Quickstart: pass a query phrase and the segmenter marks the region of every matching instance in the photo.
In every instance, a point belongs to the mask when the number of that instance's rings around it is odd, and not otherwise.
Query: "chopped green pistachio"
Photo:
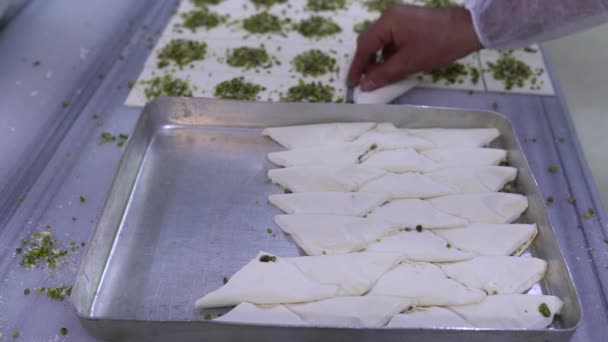
[[[270,7],[276,4],[282,3],[286,3],[288,1],[286,0],[251,0],[252,3],[257,7],[263,6]]]
[[[285,190],[284,188],[284,193],[287,194],[293,193],[291,190],[286,188]]]
[[[201,7],[205,7],[208,5],[216,5],[220,3],[225,0],[191,0],[195,5]]]
[[[62,286],[51,288],[47,288],[46,290],[46,294],[49,298],[60,301],[64,301],[67,296],[68,298],[71,294],[72,288],[72,286],[68,286],[62,285]]]
[[[492,289],[492,294],[495,295],[499,294],[498,293],[498,292],[495,288],[493,291]]]
[[[374,21],[369,20],[365,20],[354,25],[353,30],[357,33],[361,33],[367,29],[373,22]]]
[[[570,197],[569,196],[568,201],[570,204],[573,204],[577,201],[576,200],[574,197]]]
[[[594,216],[595,214],[594,210],[593,209],[589,209],[584,215],[584,218],[588,219]]]
[[[527,80],[533,76],[533,71],[527,64],[513,56],[509,51],[505,53],[501,53],[501,56],[494,62],[489,62],[487,63],[489,70],[494,78],[505,83],[505,90],[511,90],[514,86],[523,87],[526,80]]]
[[[311,49],[296,56],[291,62],[297,71],[306,76],[318,76],[337,71],[336,63],[336,59],[318,49]]]
[[[123,140],[127,140],[129,137],[129,135],[127,134],[119,134],[119,139]]]
[[[551,312],[549,308],[546,303],[541,303],[538,308],[538,311],[545,317],[549,317],[551,316]]]
[[[272,234],[273,232],[274,231],[270,228],[267,228],[266,231],[268,234]]]
[[[183,26],[195,32],[197,28],[202,27],[208,30],[218,26],[228,18],[212,11],[205,7],[195,10],[189,11],[191,12],[182,13],[183,22]]]
[[[127,84],[129,89],[131,89],[135,86],[136,82],[134,81],[128,81]]]
[[[18,200],[20,201],[18,202],[23,202],[25,200],[25,196],[19,196]]]
[[[558,169],[557,168],[556,166],[552,165],[548,167],[548,172],[552,173],[556,173]]]
[[[304,20],[297,24],[296,28],[303,36],[308,37],[323,37],[333,35],[338,33],[342,31],[341,27],[333,21],[331,19],[319,16],[313,16]]]
[[[60,335],[65,336],[68,334],[68,329],[64,327],[63,326],[60,330]]]
[[[538,50],[530,47],[526,47],[522,50],[525,52],[530,53],[534,53],[538,52]]]
[[[394,5],[401,4],[402,4],[402,0],[367,0],[365,3],[366,7],[371,11],[377,11],[381,12]]]
[[[23,245],[27,245],[28,243],[28,239],[26,238],[22,238],[21,241]]]
[[[275,256],[266,255],[262,255],[259,260],[261,262],[275,262],[277,261],[277,257]]]
[[[182,39],[172,39],[167,45],[162,48],[158,54],[158,61],[157,65],[160,69],[170,65],[171,61],[181,68],[196,60],[202,60],[205,58],[207,51],[207,43],[192,40]]]
[[[324,249],[322,252],[323,255],[326,255],[326,251]]]
[[[265,88],[257,84],[245,81],[244,77],[238,77],[219,83],[215,88],[214,96],[218,98],[225,99],[239,100],[250,101],[256,100],[257,96],[259,92],[265,90]]]
[[[99,115],[97,114],[93,114],[92,117],[95,121],[96,120],[99,118]]]
[[[63,101],[62,103],[62,107],[65,108],[66,108],[71,104],[67,101]]]
[[[41,231],[33,234],[28,247],[22,257],[20,264],[25,267],[30,268],[37,267],[40,260],[45,261],[48,268],[51,269],[55,268],[57,262],[64,256],[68,254],[68,250],[59,250],[57,247],[57,241],[53,239],[50,231]]]
[[[450,243],[447,243],[446,245],[446,249],[447,247],[448,249],[453,247],[452,246]]]
[[[24,295],[26,295],[26,296],[30,294],[30,290],[31,289],[28,288],[24,289]]]
[[[79,199],[81,203],[85,203],[86,202],[86,198],[84,196],[80,196]]]
[[[100,134],[101,140],[97,141],[99,145],[116,141],[116,138],[112,133],[108,132],[103,132]]]
[[[144,93],[147,98],[151,99],[163,96],[192,97],[192,92],[190,84],[186,81],[167,74],[167,75],[156,77],[150,80],[140,82],[145,85]]]
[[[273,33],[281,33],[283,26],[280,18],[272,14],[266,12],[262,12],[251,16],[247,18],[243,21],[243,28],[249,32],[258,34]]]
[[[554,202],[554,198],[552,196],[548,196],[550,197],[547,197],[546,201],[550,204],[552,204]]]
[[[212,315],[210,314],[206,314],[204,317],[205,320],[210,320],[212,319]]]
[[[375,150],[379,147],[378,146],[377,144],[373,144],[370,146],[370,150]]]
[[[460,7],[460,5],[451,0],[420,0],[425,6],[439,8],[441,8]]]
[[[513,181],[509,182],[507,182],[500,191],[501,192],[509,193],[513,193],[515,189],[516,185],[517,184]]]
[[[560,137],[559,140],[559,142],[565,142],[566,140],[566,138],[562,137]]]
[[[493,102],[492,104],[492,108],[494,111],[498,110],[499,106],[497,102]]]
[[[324,85],[320,82],[305,83],[304,81],[300,80],[299,84],[288,89],[287,94],[282,97],[282,100],[288,102],[332,102],[334,95],[334,88],[328,85]]]
[[[247,70],[252,68],[261,67],[268,67],[272,66],[271,57],[263,46],[258,48],[244,46],[233,49],[229,51],[226,60],[227,64],[234,67],[239,67],[243,68]]]
[[[342,9],[346,6],[346,0],[307,0],[307,9],[313,11],[332,11]]]
[[[32,65],[33,67],[37,67],[41,65],[41,61],[37,60],[33,62]]]
[[[15,249],[15,253],[17,254],[21,254],[22,253],[22,249],[23,248],[19,247]]]
[[[229,279],[227,277],[223,277],[223,283],[224,285],[228,283]]]
[[[18,331],[17,329],[13,331],[11,335],[13,339],[14,338],[18,338],[20,335],[19,329]]]
[[[423,229],[422,225],[417,225],[416,227],[416,231],[418,232],[422,232],[423,230]]]

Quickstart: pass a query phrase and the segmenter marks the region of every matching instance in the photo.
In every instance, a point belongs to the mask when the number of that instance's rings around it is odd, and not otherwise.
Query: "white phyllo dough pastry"
[[[407,132],[412,135],[417,136],[430,141],[433,143],[435,148],[466,147],[481,147],[486,146],[501,135],[498,130],[494,128],[470,129],[453,129],[431,128],[429,129],[408,129]]]
[[[530,257],[494,256],[480,256],[469,260],[443,264],[439,264],[444,273],[449,277],[458,281],[470,288],[475,288],[483,290],[488,293],[493,295],[498,294],[517,294],[525,292],[544,277],[547,267],[547,263],[543,260]]]
[[[526,197],[518,194],[504,193],[479,193],[475,194],[450,195],[444,197],[429,199],[428,202],[435,208],[451,215],[465,219],[470,223],[510,223],[519,218],[529,205]]]
[[[307,303],[286,305],[287,308],[297,314],[301,319],[314,326],[354,328],[379,328],[385,326],[390,319],[397,314],[412,307],[415,303],[412,299],[399,297],[377,296],[340,296],[334,298]]]
[[[317,255],[351,253],[363,250],[373,241],[397,229],[395,225],[386,221],[369,218],[362,218],[349,216],[306,214],[295,214],[293,215],[279,215],[275,217],[275,223],[285,232],[290,235],[297,244],[309,255]]]
[[[355,164],[363,158],[371,149],[373,145],[367,145],[348,143],[344,143],[334,145],[294,149],[290,150],[268,153],[268,159],[275,164],[283,167],[306,166],[334,165]]]
[[[378,239],[366,248],[367,251],[374,252],[402,253],[408,260],[414,261],[437,262],[446,262],[467,260],[473,258],[476,254],[466,251],[459,250],[448,241],[428,230],[422,230],[418,231],[414,229],[407,231],[400,231]]]
[[[335,123],[319,124],[290,126],[266,128],[263,132],[264,135],[269,137],[287,149],[303,148],[310,147],[337,144],[352,141],[376,126],[376,123],[368,122],[362,122],[358,123]]]
[[[247,324],[272,325],[299,326],[309,325],[297,315],[282,305],[256,305],[248,303],[241,303],[230,311],[218,318],[214,319],[214,321],[221,322]]]
[[[329,214],[362,217],[388,201],[390,197],[384,194],[343,192],[315,192],[311,193],[278,194],[269,196],[269,202],[276,206],[287,214]]]
[[[254,304],[273,304],[305,302],[335,297],[340,289],[335,285],[322,284],[308,277],[294,264],[281,258],[266,252],[259,252],[257,256],[231,277],[225,285],[197,300],[195,305],[198,309],[207,308],[231,306],[237,305],[243,302],[248,302]]]
[[[368,296],[373,296],[377,295],[403,297],[414,299],[418,306],[438,306],[459,305],[477,303],[481,302],[486,296],[484,292],[478,289],[469,289],[462,284],[454,280],[448,278],[438,266],[430,263],[411,263],[405,262],[383,275],[369,293]]]
[[[365,184],[384,175],[386,172],[382,170],[369,168],[358,165],[351,165],[335,166],[302,166],[279,169],[273,169],[268,171],[268,175],[272,182],[278,184],[289,191],[294,192],[324,192],[328,191],[347,192],[352,192],[357,191]]]
[[[481,255],[496,255],[500,256],[519,255],[532,243],[537,234],[537,228],[535,224],[500,224],[479,223],[457,228],[434,230],[434,232],[449,241],[455,247]]]
[[[401,200],[395,200],[379,207],[367,216],[370,218],[386,220],[397,225],[402,228],[415,228],[419,226],[426,229],[437,229],[458,227],[467,225],[468,221],[466,219],[449,214],[437,209],[428,201],[416,199],[405,199]]]
[[[554,315],[559,314],[564,303],[557,297],[551,296],[512,294],[510,295],[503,295],[487,296],[483,302],[477,304],[448,307],[453,311],[458,314],[476,327],[481,328],[508,329],[543,329],[549,326],[553,321]]]
[[[448,309],[439,307],[416,307],[402,314],[399,314],[393,317],[386,327],[389,328],[471,328],[473,326],[457,314]]]

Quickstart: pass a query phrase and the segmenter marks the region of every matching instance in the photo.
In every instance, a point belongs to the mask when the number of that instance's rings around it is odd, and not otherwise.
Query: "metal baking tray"
[[[199,99],[159,98],[146,106],[127,146],[77,277],[71,300],[82,324],[95,336],[115,340],[236,341],[329,341],[343,339],[355,341],[474,341],[568,341],[581,320],[581,308],[577,293],[556,239],[544,202],[509,120],[498,113],[425,107],[381,105],[254,103]],[[509,163],[519,169],[516,188],[529,198],[529,208],[520,221],[538,223],[539,234],[528,252],[549,262],[547,276],[530,291],[559,296],[566,304],[550,329],[536,330],[463,329],[364,329],[281,327],[229,324],[207,321],[194,307],[194,300],[223,285],[223,278],[232,275],[262,249],[283,256],[295,256],[303,254],[292,241],[273,224],[273,217],[281,212],[267,203],[268,195],[282,191],[267,180],[267,170],[274,167],[266,158],[267,153],[282,148],[261,134],[263,127],[330,122],[350,122],[355,121],[393,122],[398,127],[421,128],[427,127],[464,128],[496,127],[502,136],[492,145],[509,150]],[[224,309],[204,312],[216,315]],[[265,232],[270,226],[272,234]]]

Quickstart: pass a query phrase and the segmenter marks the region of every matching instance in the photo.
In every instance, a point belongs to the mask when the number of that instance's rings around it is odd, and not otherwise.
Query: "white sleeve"
[[[487,48],[517,48],[524,47],[533,43],[538,43],[561,37],[579,31],[584,30],[608,21],[608,0],[467,0],[466,7],[471,13],[476,32],[483,46]]]

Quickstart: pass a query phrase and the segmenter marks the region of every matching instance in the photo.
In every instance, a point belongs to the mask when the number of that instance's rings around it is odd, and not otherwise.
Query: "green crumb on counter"
[[[423,230],[423,226],[421,225],[417,225],[416,227],[416,231],[418,232],[422,232]]]
[[[246,101],[252,101],[257,100],[258,93],[266,89],[260,85],[253,83],[245,81],[244,77],[237,77],[230,80],[225,81],[220,83],[215,87],[214,96],[221,99],[241,100]]]
[[[368,10],[381,12],[394,5],[403,4],[402,0],[369,0],[365,1],[365,6],[366,6]]]
[[[64,327],[63,326],[60,330],[60,335],[65,336],[68,334],[68,329]]]
[[[227,277],[223,277],[223,283],[224,285],[228,283],[229,279]]]
[[[212,315],[210,314],[206,314],[204,317],[205,320],[210,320],[212,319]]]
[[[128,81],[127,84],[129,89],[133,89],[136,83],[135,81]]]
[[[13,339],[14,338],[15,339],[19,337],[20,335],[19,329],[18,331],[17,329],[13,331],[11,335]]]
[[[586,219],[589,219],[595,215],[595,211],[593,209],[589,209],[584,215],[585,220]]]
[[[17,254],[21,254],[22,253],[22,249],[23,248],[19,247],[15,249],[15,253]]]
[[[195,5],[201,7],[205,7],[208,5],[216,5],[220,3],[225,0],[191,0]]]
[[[480,73],[479,69],[471,65],[467,65],[460,63],[454,63],[449,66],[439,69],[432,71],[430,74],[434,83],[444,81],[444,85],[463,84],[465,79],[469,79],[471,83],[476,84],[480,81]]]
[[[184,13],[181,14],[183,21],[183,26],[189,29],[193,32],[195,32],[197,28],[202,27],[208,30],[216,27],[227,20],[227,17],[214,12],[205,7],[199,9]]]
[[[545,317],[549,317],[551,316],[551,312],[549,308],[546,303],[541,303],[538,308],[538,311]]]
[[[334,92],[334,88],[328,85],[324,85],[320,82],[315,82],[305,83],[304,81],[300,80],[298,85],[289,88],[286,95],[282,96],[281,100],[287,102],[307,102],[311,103],[320,102],[333,102]]]
[[[270,228],[267,228],[266,231],[268,234],[272,234],[273,232],[274,231]]]
[[[447,243],[446,245],[446,249],[447,247],[448,249],[453,247],[452,246],[450,243]]]
[[[556,166],[554,165],[552,165],[548,167],[548,172],[552,173],[556,173],[558,170]]]
[[[240,67],[248,70],[252,68],[261,67],[271,67],[272,65],[271,57],[263,46],[259,47],[259,48],[242,46],[229,51],[226,60],[227,64],[233,67]]]
[[[425,6],[437,8],[445,8],[456,7],[460,7],[460,5],[451,0],[420,0]]]
[[[566,141],[566,138],[562,137],[559,137],[559,142],[563,142],[562,143]]]
[[[537,53],[538,51],[539,50],[529,47],[525,47],[524,49],[523,47],[523,51],[529,53]]]
[[[72,288],[72,286],[68,286],[62,285],[62,286],[50,288],[46,288],[46,294],[49,298],[60,301],[64,301],[67,296],[68,298],[71,294]]]
[[[525,81],[533,77],[534,73],[530,66],[514,57],[511,52],[501,52],[501,56],[494,62],[489,62],[487,63],[489,70],[495,79],[504,82],[506,90],[512,90],[515,86],[520,87],[524,87]]]
[[[285,195],[286,194],[290,194],[294,192],[293,191],[287,188],[285,189],[284,190]]]
[[[24,295],[26,295],[26,296],[30,294],[30,292],[31,292],[29,288],[25,288],[27,289],[24,289]]]
[[[308,0],[306,9],[313,11],[332,11],[342,9],[346,6],[346,0]]]
[[[326,255],[326,251],[324,249],[322,252],[322,255]]]
[[[289,0],[251,0],[252,3],[257,7],[265,6],[266,7],[270,7],[276,4],[280,4],[285,3]]]
[[[70,103],[67,101],[63,101],[62,103],[62,107],[65,108],[69,107]]]
[[[336,34],[342,31],[341,27],[332,20],[328,18],[317,16],[313,16],[309,18],[304,20],[299,23],[296,26],[297,31],[301,34],[306,37],[324,37]]]
[[[33,234],[29,242],[28,248],[24,251],[20,265],[27,268],[34,268],[39,266],[39,261],[46,262],[46,266],[50,269],[54,269],[58,261],[60,261],[64,256],[68,254],[68,250],[61,250],[57,248],[58,242],[54,240],[50,231],[40,231]]]
[[[86,198],[83,196],[81,196],[79,197],[80,203],[84,203],[86,202]]]
[[[498,295],[498,291],[495,289],[493,290],[492,291],[493,296],[494,295]]]
[[[184,39],[172,39],[167,45],[162,48],[158,54],[158,61],[157,65],[160,69],[170,65],[173,61],[180,69],[194,61],[199,60],[204,60],[207,52],[207,43]]]
[[[370,20],[366,20],[356,24],[353,26],[353,30],[355,33],[359,33],[359,34],[365,31],[365,30],[374,22]]]
[[[291,63],[298,72],[305,76],[318,76],[337,71],[337,63],[336,59],[318,49],[312,49],[295,56]]]
[[[552,196],[548,196],[550,197],[547,197],[546,201],[548,202],[546,203],[552,204],[554,202],[554,198]]]
[[[168,75],[159,76],[149,80],[140,82],[145,85],[144,93],[148,100],[162,96],[191,97],[192,97],[192,90],[189,82],[172,76],[167,74]]]
[[[266,12],[262,12],[251,16],[243,20],[243,28],[249,32],[257,34],[274,33],[281,33],[283,28],[280,18],[272,14]]]
[[[25,196],[19,196],[18,200],[20,201],[18,202],[23,202],[25,200]]]
[[[568,201],[570,204],[573,204],[577,201],[576,200],[574,197],[570,197],[569,196]]]
[[[266,263],[271,262],[275,262],[277,261],[277,257],[275,256],[266,255],[262,255],[259,260],[260,262],[264,262]]]

